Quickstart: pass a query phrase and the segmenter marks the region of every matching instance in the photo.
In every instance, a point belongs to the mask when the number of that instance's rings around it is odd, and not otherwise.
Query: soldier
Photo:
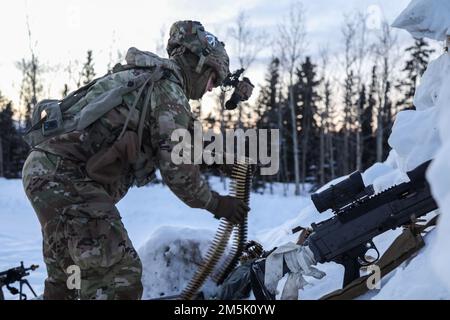
[[[173,131],[180,128],[192,129],[194,119],[187,99],[198,99],[221,83],[229,73],[229,58],[222,42],[195,21],[178,21],[171,26],[167,49],[170,58],[166,59],[132,48],[127,52],[127,65],[117,65],[113,72],[76,91],[57,104],[47,100],[36,106],[32,121],[33,126],[25,138],[33,148],[23,167],[23,186],[42,227],[44,260],[47,266],[48,276],[45,282],[44,299],[140,299],[142,292],[141,276],[142,270],[141,262],[126,232],[116,205],[132,185],[143,186],[152,180],[156,167],[160,170],[163,180],[176,195],[190,207],[206,209],[217,218],[225,218],[234,223],[240,223],[249,209],[243,202],[233,197],[220,195],[210,189],[201,176],[199,165],[175,164],[171,160],[171,151],[175,144],[170,138]],[[78,292],[67,288],[67,267],[77,265],[81,271],[81,288]],[[252,89],[245,88],[247,99]]]

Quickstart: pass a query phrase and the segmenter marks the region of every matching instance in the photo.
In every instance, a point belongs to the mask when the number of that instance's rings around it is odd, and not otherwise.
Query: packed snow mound
[[[432,253],[431,258],[433,269],[447,287],[450,288],[450,273],[448,267],[450,263],[450,253],[447,246],[450,241],[450,138],[450,56],[447,52],[437,59],[430,63],[421,81],[421,85],[417,89],[414,100],[417,110],[409,114],[400,114],[398,118],[397,130],[410,130],[411,138],[400,133],[395,137],[391,137],[390,141],[397,152],[405,151],[403,156],[397,159],[405,169],[417,161],[416,156],[421,160],[428,158],[434,159],[427,173],[427,178],[430,183],[433,195],[438,204],[441,215],[437,229],[436,239],[432,246]],[[394,22],[393,26],[405,29],[416,37],[425,37],[437,40],[445,40],[450,34],[450,0],[415,0],[406,8]],[[404,141],[416,139],[420,143],[408,152],[406,146],[402,147]],[[414,126],[414,122],[418,123],[422,119],[424,123],[419,126]]]
[[[197,229],[163,226],[156,230],[145,244],[139,251],[143,267],[143,275],[142,280],[144,288],[143,299],[159,298],[179,294],[185,288],[197,269],[201,263],[214,235],[210,230],[204,229]],[[211,280],[207,280],[203,288],[203,292],[207,297],[214,295],[217,290],[216,286]]]
[[[440,216],[439,223],[435,231],[431,232],[425,239],[427,246],[409,263],[405,263],[388,276],[380,292],[371,298],[376,299],[450,299],[450,275],[448,267],[450,263],[450,253],[447,246],[450,241],[450,168],[450,89],[450,57],[449,53],[445,53],[430,63],[422,78],[415,95],[414,102],[417,110],[402,111],[398,114],[388,143],[394,148],[384,164],[388,164],[397,171],[397,179],[405,179],[404,173],[413,169],[429,159],[434,159],[427,173],[427,178],[430,184],[433,196],[438,203]],[[427,9],[435,8],[439,2],[443,4],[442,10],[446,9],[446,18],[440,18],[439,24],[443,27],[450,26],[450,1],[415,1],[410,6],[420,3],[436,4]],[[390,175],[383,175],[376,178],[378,180],[388,178]],[[409,290],[404,290],[407,283]]]
[[[192,239],[199,243],[200,252],[203,256],[220,222],[205,210],[191,209],[181,201],[166,187],[160,184],[142,188],[132,188],[124,199],[119,202],[118,207],[129,236],[134,246],[143,256],[144,273],[143,275],[145,298],[160,297],[160,293],[169,294],[177,294],[174,284],[178,273],[196,269],[197,265],[190,263],[187,270],[183,264],[170,259],[170,268],[161,268],[171,254],[182,248],[194,251],[195,246],[187,240]],[[42,237],[40,224],[25,194],[21,179],[9,180],[0,178],[0,263],[0,271],[15,267],[23,261],[25,265],[37,264],[41,266],[27,278],[38,295],[42,294],[47,273],[42,255]],[[309,198],[294,196],[294,187],[290,186],[287,195],[283,196],[284,185],[279,184],[272,185],[273,193],[259,194],[252,193],[252,210],[249,216],[249,239],[259,239],[277,226],[295,217],[300,209],[311,202]],[[225,188],[229,183],[222,183],[218,177],[211,177],[210,182],[213,189],[224,194],[230,191]],[[165,279],[149,279],[151,272],[159,271],[157,267],[161,269],[158,278],[169,276],[165,273],[171,273],[170,284],[164,287]],[[170,245],[170,254],[166,255],[164,260],[157,250],[161,250],[163,242]],[[180,287],[184,288],[194,271],[180,277]],[[17,296],[12,296],[7,289],[3,291],[6,299],[17,299]],[[31,292],[26,288],[26,294],[31,298]],[[267,242],[267,248],[272,242]],[[157,261],[157,266],[152,264]]]
[[[392,24],[393,27],[404,29],[410,32],[415,38],[428,38],[440,41],[445,40],[447,35],[450,35],[450,1],[446,0],[413,0],[409,5]]]
[[[382,290],[371,298],[374,300],[441,300],[449,299],[449,291],[447,287],[443,285],[439,277],[434,271],[432,266],[432,262],[435,256],[434,251],[424,248],[411,260],[401,265],[389,275],[381,281]],[[425,239],[428,247],[433,246],[436,242],[436,232],[431,232]],[[360,298],[369,298],[370,294]]]
[[[425,237],[426,246],[411,260],[405,262],[383,279],[381,289],[369,292],[359,299],[450,299],[450,275],[448,268],[450,261],[450,253],[447,248],[450,241],[450,163],[450,92],[450,54],[444,53],[441,57],[430,63],[415,94],[414,103],[418,109],[403,111],[397,114],[389,141],[392,149],[387,159],[382,163],[376,163],[362,174],[365,185],[373,184],[376,193],[408,180],[407,173],[428,160],[434,159],[427,175],[434,197],[438,203],[441,215],[438,227]],[[329,211],[319,215],[313,204],[306,204],[297,217],[265,234],[265,243],[276,245],[292,241],[294,237],[287,231],[298,225],[306,226],[312,222],[327,219],[332,215]],[[299,299],[317,299],[324,295],[341,287],[343,272],[343,268],[333,263],[327,263],[317,267],[328,274],[322,280],[309,279],[309,285],[299,291]],[[395,230],[389,231],[375,238],[374,242],[382,255],[401,231],[401,227]],[[443,1],[414,1],[411,6],[421,3],[436,4]],[[342,177],[325,184],[320,191],[346,177]],[[444,26],[450,17],[450,10],[448,16],[440,19],[440,26]],[[450,0],[443,5],[449,9]],[[436,213],[432,213],[426,217],[430,218]]]
[[[440,91],[436,103],[436,107],[439,111],[438,124],[440,137],[443,142],[442,146],[439,150],[428,172],[428,178],[431,184],[433,194],[441,210],[441,217],[437,233],[437,240],[434,248],[434,266],[436,271],[444,282],[450,287],[450,273],[448,267],[450,263],[450,253],[448,249],[448,244],[450,240],[450,160],[450,89],[450,73],[447,73],[440,87],[435,89]],[[450,54],[444,54],[441,59],[447,71],[450,67]]]
[[[388,142],[394,151],[391,161],[396,162],[396,166],[400,171],[405,172],[412,170],[422,163],[433,158],[441,147],[442,143],[439,133],[439,119],[441,116],[441,108],[439,108],[438,103],[441,88],[445,85],[445,79],[450,66],[449,61],[449,55],[445,54],[429,64],[416,91],[414,99],[414,104],[417,110],[409,110],[398,113]]]
[[[392,130],[392,133],[388,141],[390,145],[395,151],[397,155],[396,159],[398,168],[403,172],[407,172],[412,170],[426,161],[434,157],[441,145],[437,125],[439,113],[437,108],[431,108],[422,111],[414,110],[403,111],[398,114]]]
[[[414,104],[419,111],[430,109],[437,106],[439,97],[443,98],[441,94],[442,89],[445,85],[450,71],[449,56],[450,55],[444,54],[429,63],[425,72],[422,77],[420,86],[417,88],[414,99]]]

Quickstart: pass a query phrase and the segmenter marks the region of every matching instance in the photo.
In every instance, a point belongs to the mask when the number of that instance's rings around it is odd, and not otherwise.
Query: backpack
[[[149,95],[154,83],[161,79],[165,75],[164,71],[170,71],[174,81],[180,82],[179,69],[172,60],[162,58],[150,52],[141,51],[133,47],[128,50],[126,57],[126,65],[116,65],[112,73],[96,79],[73,92],[61,100],[46,99],[37,103],[32,113],[31,126],[23,136],[28,145],[32,148],[53,137],[66,133],[83,130],[114,108],[121,104],[125,95],[135,90],[140,89],[131,108],[132,112],[141,97],[146,86],[150,86]],[[136,76],[129,72],[126,78],[120,77],[111,77],[116,73],[136,68],[150,71]],[[101,84],[112,80],[117,80],[114,86]],[[121,137],[122,137],[129,120],[127,118]]]
[[[22,136],[32,149],[51,138],[74,131],[82,131],[113,109],[119,106],[124,102],[129,106],[130,110],[119,136],[109,149],[99,151],[88,160],[86,169],[89,176],[100,183],[107,184],[115,183],[119,179],[121,170],[130,162],[133,168],[134,184],[139,187],[144,185],[154,179],[154,166],[148,155],[141,150],[144,125],[154,84],[161,79],[165,78],[180,84],[182,80],[178,66],[171,60],[161,58],[152,53],[141,51],[135,48],[129,48],[126,57],[126,65],[117,64],[111,73],[94,80],[70,94],[62,100],[49,99],[40,101],[34,108],[31,121],[31,128]],[[127,130],[130,119],[138,103],[144,95],[145,96],[136,134]],[[132,69],[143,69],[149,71],[144,73],[125,72]],[[138,89],[133,101],[133,96],[126,95]]]

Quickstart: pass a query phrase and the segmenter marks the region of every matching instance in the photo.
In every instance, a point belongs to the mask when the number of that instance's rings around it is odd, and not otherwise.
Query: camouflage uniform
[[[67,289],[67,268],[73,264],[81,268],[81,289],[79,293],[81,299],[140,299],[142,292],[141,277],[143,267],[122,223],[116,205],[132,185],[143,186],[153,179],[155,169],[159,168],[164,181],[175,194],[190,207],[206,209],[216,215],[221,196],[211,191],[200,174],[199,166],[184,164],[176,165],[171,160],[171,151],[178,142],[171,142],[171,133],[177,129],[193,130],[194,119],[187,99],[199,99],[203,94],[213,71],[216,76],[214,86],[218,86],[228,74],[229,59],[222,43],[204,29],[199,22],[179,21],[172,26],[167,49],[171,59],[162,59],[149,52],[143,54],[133,47],[127,55],[127,66],[119,66],[115,72],[99,79],[87,91],[85,96],[66,109],[60,104],[51,103],[46,117],[42,118],[40,108],[47,108],[44,102],[35,110],[31,136],[43,138],[45,130],[66,129],[58,124],[65,123],[71,128],[65,131],[57,131],[41,140],[26,140],[34,147],[23,167],[23,182],[25,191],[36,212],[42,227],[44,256],[48,274],[45,284],[44,299],[77,299],[76,291]],[[139,81],[164,70],[164,76],[138,86]],[[79,115],[85,115],[93,121],[79,127],[75,121]],[[103,93],[121,92],[112,99]],[[46,127],[46,122],[58,125]],[[91,111],[101,116],[92,116]]]
[[[78,265],[82,270],[81,299],[139,299],[142,293],[141,276],[142,269],[140,260],[128,237],[115,204],[123,197],[135,181],[132,164],[126,156],[134,152],[120,151],[122,163],[109,172],[107,168],[99,167],[116,178],[102,183],[88,174],[87,163],[95,155],[111,149],[123,127],[130,110],[130,105],[138,93],[133,92],[124,97],[124,102],[81,132],[76,131],[54,137],[34,148],[23,167],[23,180],[25,191],[37,214],[42,227],[44,250],[44,257],[48,272],[45,288],[44,299],[75,299],[75,292],[67,290],[65,269],[71,265]],[[140,117],[145,117],[142,146],[146,159],[147,177],[151,177],[155,166],[159,168],[164,180],[172,191],[190,207],[206,208],[212,197],[211,191],[201,176],[197,165],[173,164],[170,158],[172,147],[177,143],[170,140],[171,133],[178,128],[192,129],[194,119],[184,89],[183,80],[163,79],[156,83],[151,95],[150,109],[147,115],[141,115],[142,103],[137,104],[136,114],[132,116],[123,139],[128,142],[134,142]],[[131,73],[135,75],[148,71],[137,69],[131,69],[111,75],[95,86],[113,85],[122,79],[126,83]],[[127,142],[122,148],[129,148]]]

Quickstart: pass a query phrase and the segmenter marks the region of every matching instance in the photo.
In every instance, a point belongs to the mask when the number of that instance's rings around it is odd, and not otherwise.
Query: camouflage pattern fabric
[[[141,276],[142,268],[140,260],[128,237],[113,199],[101,185],[85,176],[82,163],[77,163],[40,151],[32,151],[23,167],[24,177],[23,182],[25,191],[35,210],[42,227],[44,259],[47,267],[48,277],[45,282],[44,299],[140,299],[142,292]],[[79,298],[76,290],[68,290],[66,283],[68,276],[65,271],[72,265],[77,265],[81,270],[81,289]]]
[[[161,174],[170,189],[185,203],[193,208],[207,208],[212,198],[212,194],[206,182],[201,175],[199,166],[191,164],[182,164],[176,165],[171,160],[171,153],[173,148],[179,141],[173,142],[170,138],[173,131],[177,129],[188,129],[193,134],[193,128],[195,119],[190,109],[190,106],[180,86],[173,85],[167,80],[162,80],[155,85],[155,90],[152,96],[152,110],[150,118],[152,144],[157,151],[156,157]]]
[[[42,227],[44,255],[48,273],[44,295],[44,299],[76,299],[75,291],[66,289],[67,266],[76,265],[82,269],[81,299],[139,299],[142,293],[141,276],[141,263],[121,221],[120,215],[115,205],[135,182],[136,163],[125,157],[117,160],[118,165],[110,165],[111,175],[117,177],[109,183],[99,182],[87,173],[86,166],[91,158],[114,147],[118,136],[130,111],[137,92],[133,92],[123,97],[123,103],[82,131],[76,131],[54,137],[37,146],[27,159],[22,172],[25,191],[36,212]],[[170,156],[172,149],[177,142],[172,142],[170,138],[173,130],[181,128],[192,130],[194,118],[190,110],[182,80],[177,82],[170,79],[164,79],[157,82],[151,95],[151,107],[147,115],[141,115],[143,101],[139,102],[126,130],[131,134],[136,132],[140,117],[146,117],[142,145],[140,151],[140,171],[150,178],[157,166],[165,182],[178,197],[191,207],[208,209],[213,201],[213,194],[200,174],[198,165],[173,164]],[[126,82],[130,73],[149,72],[141,69],[131,69],[108,76],[102,85],[112,85],[121,79]],[[121,157],[122,153],[118,151],[114,156]]]
[[[185,48],[198,57],[196,65],[192,67],[197,73],[201,73],[202,68],[205,66],[209,66],[216,72],[217,76],[215,86],[219,86],[229,73],[229,57],[225,49],[225,44],[219,40],[216,36],[205,30],[205,29],[201,23],[197,21],[186,20],[184,21],[177,21],[170,28],[168,44],[166,49],[170,57],[173,57],[183,55]]]

